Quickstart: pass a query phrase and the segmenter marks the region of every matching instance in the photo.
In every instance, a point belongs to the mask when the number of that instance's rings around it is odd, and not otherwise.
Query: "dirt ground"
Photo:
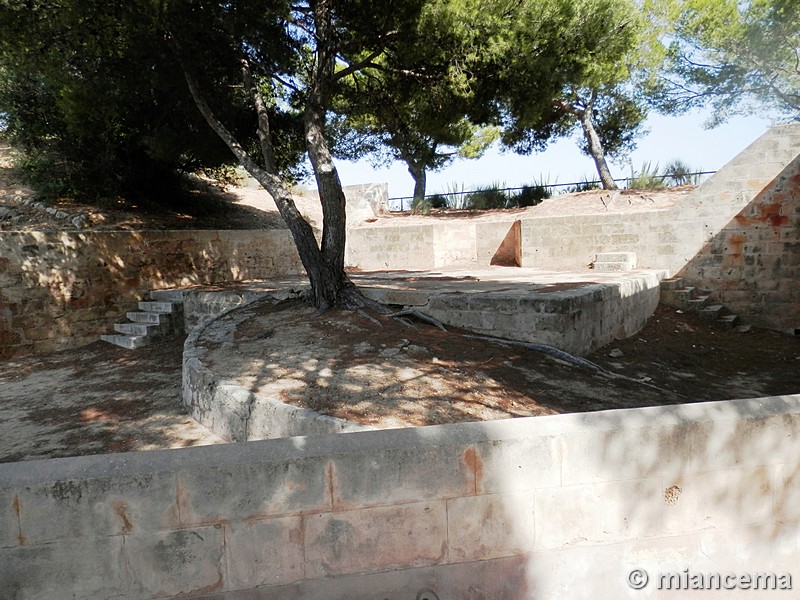
[[[573,364],[565,359],[529,349],[494,344],[457,330],[444,332],[422,321],[406,326],[396,320],[379,317],[377,322],[350,311],[332,311],[316,318],[312,308],[294,303],[277,304],[261,303],[256,314],[238,326],[234,346],[223,344],[211,350],[206,361],[214,372],[232,376],[251,391],[326,414],[382,428],[399,427],[712,400],[755,397],[800,392],[800,339],[770,331],[754,329],[741,334],[661,306],[638,336],[603,347],[588,358],[606,371]]]
[[[800,393],[800,338],[757,328],[740,334],[661,306],[638,335],[606,346],[587,358],[608,370],[631,379],[615,378],[532,351],[486,344],[456,332],[445,333],[418,321],[414,329],[384,318],[380,326],[354,313],[328,313],[315,319],[310,308],[283,306],[281,311],[266,305],[238,328],[235,352],[223,347],[209,356],[217,368],[235,368],[243,385],[280,395],[286,402],[301,403],[321,412],[383,427],[390,427],[607,409]],[[180,403],[182,340],[170,340],[132,351],[101,343],[53,355],[0,361],[0,462],[101,453],[183,447],[223,442],[189,418]]]
[[[0,360],[0,462],[182,447],[222,442],[219,438],[195,422],[183,409],[180,402],[182,339],[172,339],[135,351],[128,351],[100,341],[78,350],[71,350],[45,356]]]

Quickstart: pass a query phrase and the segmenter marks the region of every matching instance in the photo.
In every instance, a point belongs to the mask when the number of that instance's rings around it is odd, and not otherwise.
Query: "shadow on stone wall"
[[[714,299],[754,324],[795,333],[800,327],[800,156],[798,156],[717,233],[703,245],[702,249],[676,275],[684,279],[685,284],[710,290]]]

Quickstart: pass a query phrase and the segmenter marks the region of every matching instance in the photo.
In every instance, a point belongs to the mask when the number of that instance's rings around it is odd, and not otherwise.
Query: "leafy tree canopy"
[[[226,148],[202,121],[185,86],[175,84],[181,80],[174,59],[134,3],[112,3],[95,0],[54,2],[7,0],[0,5],[0,68],[5,74],[0,80],[0,110],[6,114],[8,135],[30,153],[30,164],[39,167],[43,179],[60,182],[52,191],[89,195],[157,195],[173,178],[175,169],[218,164],[230,159]]]
[[[674,65],[674,75],[667,99],[677,106],[684,108],[709,103],[714,107],[714,116],[710,122],[712,126],[724,121],[732,114],[751,113],[755,110],[766,108],[781,119],[800,121],[800,4],[795,0],[675,0],[670,18],[676,22],[676,37],[671,49]]]
[[[525,4],[514,32],[515,45],[522,50],[511,55],[503,70],[502,101],[506,109],[503,142],[518,152],[525,153],[543,149],[553,138],[571,135],[576,128],[581,128],[583,135],[582,149],[594,158],[605,187],[615,187],[604,158],[606,154],[621,156],[632,149],[648,111],[649,99],[655,95],[659,83],[658,72],[666,54],[659,40],[662,31],[656,19],[651,18],[652,5],[628,0],[583,0],[571,1],[551,0],[545,3],[530,1]],[[560,73],[562,78],[552,77],[543,84],[540,73]]]

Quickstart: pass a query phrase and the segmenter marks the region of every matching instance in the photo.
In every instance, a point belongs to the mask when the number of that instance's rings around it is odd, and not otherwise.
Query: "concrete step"
[[[179,303],[159,301],[138,301],[138,307],[141,311],[150,312],[170,314],[178,311]]]
[[[676,301],[686,304],[691,300],[695,299],[697,295],[697,291],[695,287],[688,286],[680,289],[674,290],[673,294]]]
[[[124,348],[133,349],[150,344],[153,339],[169,335],[179,335],[183,333],[183,308],[184,290],[164,290],[153,290],[148,293],[149,300],[138,302],[139,310],[126,313],[129,323],[118,323],[114,325],[115,334],[102,335],[100,339]]]
[[[732,314],[727,315],[723,315],[718,318],[718,322],[727,328],[734,329],[739,325],[739,319],[738,315]]]
[[[598,271],[629,271],[633,270],[634,266],[628,263],[620,262],[599,262],[595,261],[594,264],[594,269]]]
[[[114,330],[119,333],[134,336],[148,336],[157,335],[164,332],[164,325],[156,324],[134,323],[118,323],[114,325]]]
[[[127,318],[131,321],[137,323],[153,324],[158,325],[168,324],[170,321],[170,313],[165,313],[137,311],[126,313]]]
[[[176,290],[165,289],[161,290],[153,290],[149,292],[149,298],[154,301],[178,303],[182,303],[184,299],[185,290]]]
[[[636,263],[636,252],[608,252],[606,253],[600,253],[596,254],[595,263],[624,263],[635,267]]]
[[[710,296],[706,295],[702,295],[692,299],[688,301],[688,310],[695,312],[700,310],[704,308],[709,304],[710,300]]]
[[[679,278],[667,278],[661,280],[660,285],[662,291],[682,289],[683,287],[683,279],[678,277]]]
[[[720,304],[716,304],[707,306],[700,310],[697,314],[706,319],[714,321],[720,319],[720,317],[724,316],[724,306]]]
[[[134,349],[148,345],[152,340],[146,336],[133,336],[117,334],[110,334],[108,335],[101,335],[101,340],[126,349]]]

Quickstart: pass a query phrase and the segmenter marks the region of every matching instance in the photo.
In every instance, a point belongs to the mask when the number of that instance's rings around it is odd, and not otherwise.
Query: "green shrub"
[[[506,208],[508,205],[508,199],[505,191],[502,186],[492,186],[479,188],[466,196],[466,207],[473,210],[484,210]]]
[[[416,199],[412,202],[411,209],[412,214],[418,214],[429,215],[432,207],[428,197],[421,199]]]
[[[702,171],[702,169],[693,169],[686,163],[678,159],[668,164],[664,173],[672,186],[678,186],[690,184],[695,185],[699,183],[699,175],[693,174]]]
[[[534,206],[540,203],[545,199],[550,198],[552,194],[549,187],[541,184],[524,185],[510,200],[515,206],[522,207],[527,207]]]
[[[658,174],[659,167],[657,163],[653,165],[648,161],[643,163],[641,170],[635,173],[631,164],[631,176],[628,180],[627,185],[627,189],[658,189],[666,187],[664,182],[664,178]]]
[[[597,190],[601,189],[600,182],[584,177],[583,181],[579,182],[574,185],[566,187],[563,192],[568,194],[575,193]]]
[[[441,209],[448,208],[448,199],[444,195],[440,194],[436,194],[427,198],[427,199],[432,209]]]

